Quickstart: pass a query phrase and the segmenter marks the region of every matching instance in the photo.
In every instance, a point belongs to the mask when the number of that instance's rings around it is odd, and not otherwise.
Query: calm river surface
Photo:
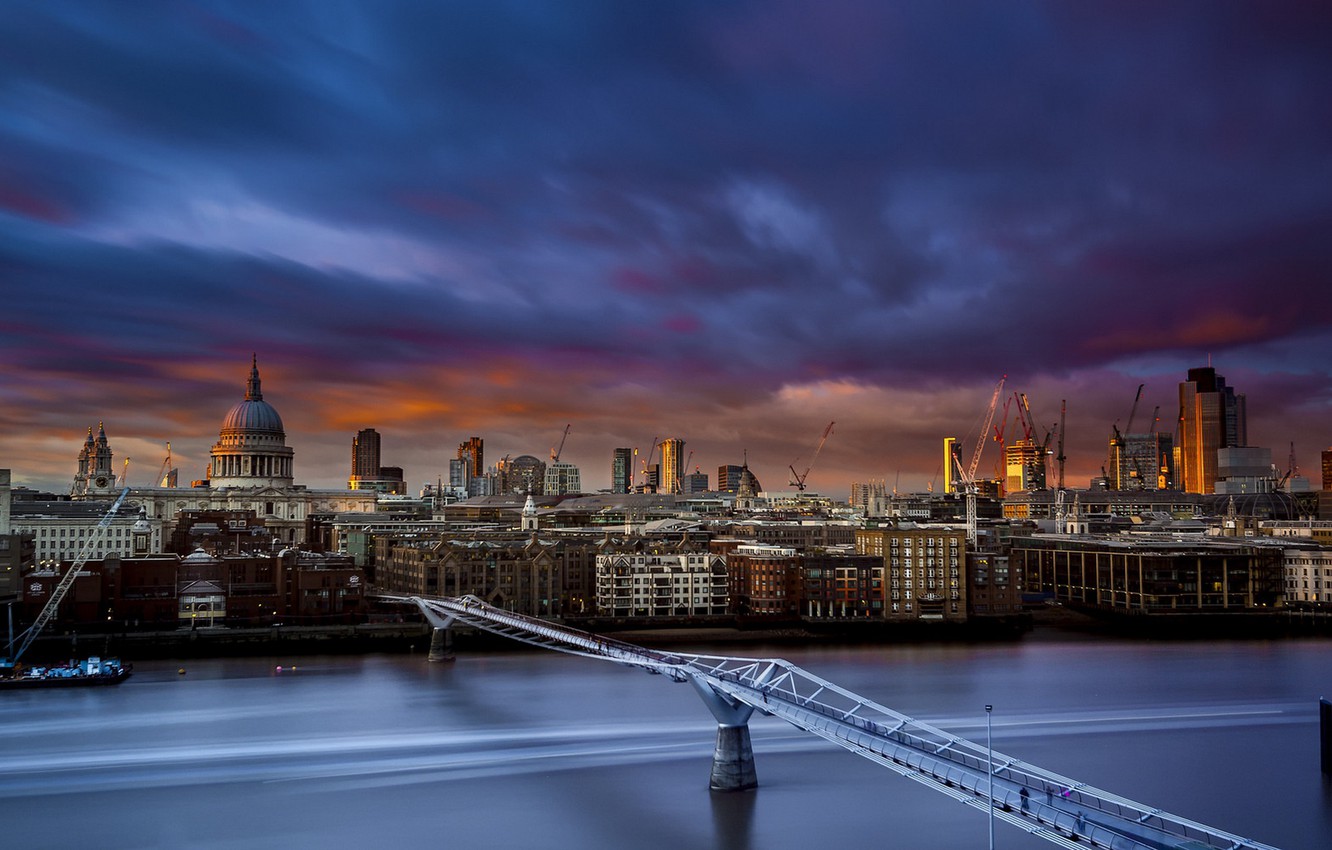
[[[769,717],[751,720],[760,789],[746,794],[713,794],[706,789],[716,724],[691,687],[611,664],[543,652],[461,654],[454,664],[428,664],[421,655],[191,661],[182,677],[175,662],[139,663],[133,679],[118,688],[0,693],[0,846],[11,848],[649,848],[984,848],[987,828],[983,814]],[[1319,772],[1317,699],[1332,694],[1332,641],[1165,643],[1068,639],[1039,634],[1014,644],[809,648],[726,645],[721,654],[783,657],[825,678],[921,720],[984,742],[984,704],[993,703],[994,749],[1136,800],[1289,850],[1332,848],[1332,786]],[[997,821],[996,847],[1041,848],[1052,846]]]

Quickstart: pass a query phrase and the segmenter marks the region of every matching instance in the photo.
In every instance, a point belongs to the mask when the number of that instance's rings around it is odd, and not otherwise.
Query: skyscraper
[[[696,471],[691,473],[686,473],[682,478],[682,489],[684,494],[689,495],[708,492],[709,476],[701,471]]]
[[[470,457],[471,465],[470,478],[480,478],[484,473],[483,446],[484,442],[482,438],[474,436],[459,445],[456,457],[461,460],[466,456]]]
[[[943,481],[943,493],[948,494],[960,491],[956,483],[956,464],[960,462],[960,451],[961,447],[956,437],[945,437],[943,443],[943,457],[942,461]],[[986,436],[981,434],[982,439]]]
[[[353,439],[351,472],[349,482],[349,489],[361,489],[359,486],[362,481],[378,478],[380,473],[380,436],[374,428],[360,430]]]
[[[685,442],[682,438],[666,438],[660,442],[661,458],[661,478],[659,492],[677,494],[682,492],[682,479],[684,472],[685,459],[683,453]]]
[[[1209,366],[1189,370],[1187,380],[1179,384],[1180,410],[1178,424],[1180,443],[1178,449],[1179,462],[1177,472],[1181,489],[1187,492],[1209,494],[1214,493],[1217,476],[1217,449],[1247,446],[1246,401],[1244,394],[1238,394]]]
[[[628,493],[632,485],[633,469],[633,448],[614,448],[611,463],[611,492],[619,494]]]
[[[736,492],[739,488],[742,469],[741,465],[733,465],[729,464],[719,466],[717,476],[717,490],[720,492]]]
[[[1042,447],[1029,438],[1015,441],[1004,447],[1006,475],[1006,491],[1011,493],[1046,489],[1046,454]]]

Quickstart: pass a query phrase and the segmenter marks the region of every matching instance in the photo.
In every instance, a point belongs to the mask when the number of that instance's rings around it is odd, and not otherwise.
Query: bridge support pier
[[[427,662],[451,662],[455,660],[452,642],[452,628],[445,627],[432,629],[431,641],[427,658]]]
[[[418,605],[432,627],[431,641],[427,658],[427,662],[451,662],[455,660],[452,645],[452,635],[451,626],[457,618],[449,614],[441,614],[425,605]]]
[[[716,791],[742,791],[756,788],[758,784],[748,723],[738,726],[718,725],[716,744],[710,780],[710,789]]]
[[[718,722],[717,736],[709,788],[715,791],[742,791],[756,788],[758,784],[750,734],[747,723],[753,712],[753,708],[715,690],[700,678],[690,678],[691,682]]]

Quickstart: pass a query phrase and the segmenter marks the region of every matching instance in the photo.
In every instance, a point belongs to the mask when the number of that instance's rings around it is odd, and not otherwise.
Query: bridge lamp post
[[[994,850],[994,829],[993,758],[991,720],[992,704],[985,705],[987,728],[987,762],[988,784],[988,812],[989,850]]]

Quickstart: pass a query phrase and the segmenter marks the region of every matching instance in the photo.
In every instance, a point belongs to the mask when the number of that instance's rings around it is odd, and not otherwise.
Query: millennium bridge
[[[709,787],[718,791],[746,790],[758,786],[748,722],[755,711],[780,719],[1027,832],[1066,848],[1109,848],[1119,850],[1276,850],[1270,846],[1194,822],[1045,770],[911,718],[840,687],[783,660],[661,652],[493,607],[474,596],[447,598],[385,596],[385,600],[416,605],[434,628],[431,657],[444,657],[453,625],[460,624],[535,646],[634,667],[692,685],[719,724]]]

